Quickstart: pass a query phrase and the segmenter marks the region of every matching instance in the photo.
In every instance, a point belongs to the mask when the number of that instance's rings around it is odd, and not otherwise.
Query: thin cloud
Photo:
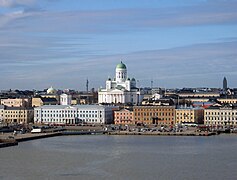
[[[14,63],[1,66],[0,71],[1,77],[8,73],[8,80],[18,88],[24,88],[26,84],[29,84],[25,87],[32,88],[31,84],[38,84],[37,88],[45,88],[46,85],[50,84],[57,87],[72,87],[77,88],[80,84],[82,87],[87,76],[93,82],[93,86],[96,87],[104,86],[104,82],[106,78],[114,76],[115,65],[119,62],[122,56],[128,68],[129,77],[134,77],[140,81],[142,86],[150,85],[148,84],[151,78],[156,81],[167,87],[178,87],[188,85],[192,86],[211,85],[215,85],[217,75],[221,77],[236,74],[237,64],[237,52],[235,51],[237,46],[237,41],[233,42],[228,42],[204,44],[162,50],[144,51],[125,54],[120,54],[112,56],[100,56],[88,58],[73,58],[68,60],[67,62],[58,60],[56,61],[51,61],[47,64],[41,63],[26,63],[26,67],[22,64],[16,64]],[[7,81],[2,83],[2,86],[9,87]],[[232,84],[237,83],[235,79]]]
[[[34,0],[0,0],[0,7],[5,7],[9,8],[16,7],[28,7],[33,5],[37,2]]]
[[[16,18],[16,22],[8,23],[8,28],[12,29],[15,27],[20,26],[19,31],[22,30],[29,32],[35,31],[48,32],[67,32],[90,33],[102,33],[137,30],[147,28],[167,27],[186,26],[208,25],[229,24],[237,24],[237,1],[219,1],[215,3],[211,1],[199,5],[175,8],[170,7],[168,8],[138,9],[126,9],[83,11],[52,12],[46,11],[30,11],[27,15]],[[2,21],[3,21],[9,17],[1,17]],[[31,16],[31,19],[26,17]]]

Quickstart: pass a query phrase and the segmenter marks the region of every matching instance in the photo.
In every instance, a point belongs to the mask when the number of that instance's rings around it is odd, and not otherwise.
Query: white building
[[[91,105],[77,105],[73,106],[65,105],[43,105],[45,106],[38,107],[34,109],[34,123],[45,124],[76,124],[80,123],[103,124],[109,124],[113,122],[113,112],[114,110],[118,110],[118,107],[114,106]]]
[[[61,94],[60,97],[60,104],[63,105],[71,105],[72,97],[71,95],[65,94]]]
[[[204,124],[210,126],[226,126],[228,125],[237,127],[237,107],[232,105],[224,105],[220,106],[216,105],[217,106],[210,106],[209,108],[205,109],[204,118]]]
[[[144,94],[140,89],[136,87],[136,81],[133,77],[132,79],[128,78],[126,65],[122,62],[116,66],[116,76],[113,81],[109,78],[106,82],[106,88],[104,89],[100,89],[98,93],[98,102],[101,103],[120,103],[124,104],[126,103],[139,104],[141,103],[144,96]]]

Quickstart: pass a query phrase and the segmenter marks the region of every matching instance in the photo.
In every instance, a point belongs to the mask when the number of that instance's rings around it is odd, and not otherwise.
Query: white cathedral
[[[116,67],[116,76],[113,81],[109,78],[106,82],[106,89],[99,89],[98,96],[98,102],[101,103],[116,103],[114,104],[120,103],[124,104],[128,103],[135,104],[140,104],[143,99],[144,95],[143,91],[136,87],[136,80],[133,78],[131,79],[127,77],[127,68],[125,64],[121,61]]]

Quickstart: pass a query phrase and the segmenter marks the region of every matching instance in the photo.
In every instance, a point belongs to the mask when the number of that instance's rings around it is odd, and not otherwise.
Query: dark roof
[[[43,97],[40,99],[44,102],[57,102],[57,99],[55,98],[49,98]]]

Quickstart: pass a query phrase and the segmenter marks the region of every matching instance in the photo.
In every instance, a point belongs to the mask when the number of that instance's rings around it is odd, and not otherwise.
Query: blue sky
[[[109,77],[114,77],[116,64],[122,60],[127,65],[129,76],[138,79],[142,87],[150,85],[150,81],[154,80],[154,86],[169,88],[196,87],[222,87],[223,76],[226,76],[230,87],[236,87],[237,81],[237,0],[103,0],[0,0],[0,77],[0,89],[42,89],[52,86],[58,89],[64,89],[68,88],[80,90],[85,90],[86,79],[89,78],[90,88],[105,86],[105,80]]]

